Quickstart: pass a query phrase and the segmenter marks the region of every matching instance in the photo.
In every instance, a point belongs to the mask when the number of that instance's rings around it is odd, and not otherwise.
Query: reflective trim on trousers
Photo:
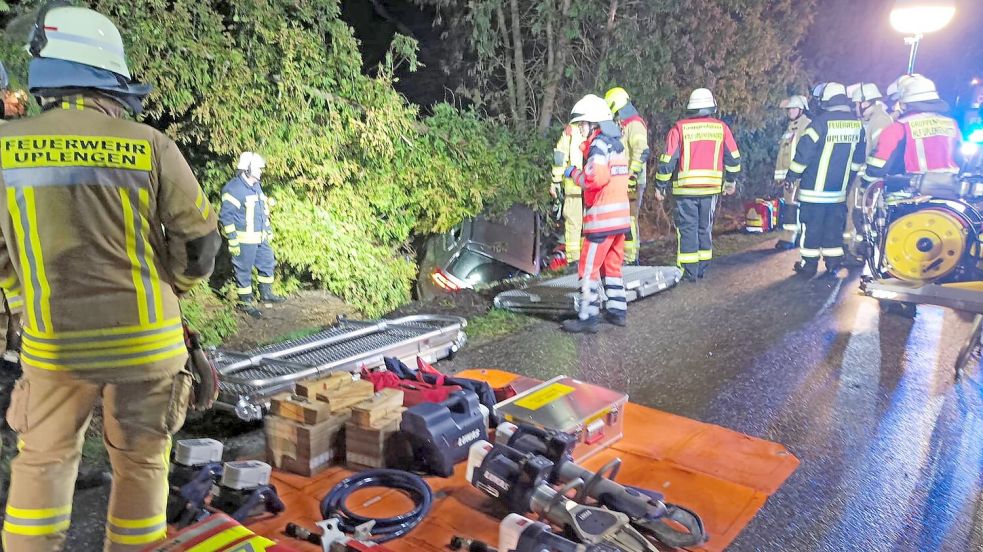
[[[697,253],[699,261],[707,261],[712,260],[713,256],[712,250],[701,250]]]
[[[3,530],[8,533],[26,536],[43,536],[65,531],[69,528],[72,509],[71,505],[59,508],[33,509],[23,509],[8,505],[6,509]]]
[[[117,518],[110,516],[107,521],[107,538],[113,543],[128,545],[141,545],[150,544],[165,539],[167,534],[166,515],[160,515],[151,518],[131,520]]]
[[[841,247],[836,247],[834,248],[824,248],[820,249],[820,254],[824,257],[836,257],[844,255],[844,249]]]
[[[274,277],[272,276],[268,276],[258,275],[257,278],[258,283],[263,284],[273,284],[274,282]]]

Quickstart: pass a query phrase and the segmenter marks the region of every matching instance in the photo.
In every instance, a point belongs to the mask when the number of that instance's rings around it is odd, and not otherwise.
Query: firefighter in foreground
[[[853,85],[847,89],[854,104],[856,115],[861,118],[866,137],[865,159],[875,150],[877,142],[882,132],[894,122],[883,101],[883,96],[876,84],[867,82]],[[844,245],[852,263],[862,264],[864,256],[864,242],[861,234],[863,227],[862,201],[864,193],[863,179],[858,175],[851,183],[848,193],[846,230],[844,234]]]
[[[864,179],[870,182],[875,182],[887,176],[901,174],[921,174],[925,180],[924,185],[926,190],[939,186],[940,190],[939,197],[945,197],[945,190],[955,188],[951,184],[960,171],[957,159],[961,136],[957,121],[943,114],[948,111],[948,104],[940,98],[934,82],[924,76],[916,75],[904,81],[900,88],[899,104],[901,118],[881,132],[874,153],[867,158]]]
[[[780,107],[785,110],[789,121],[786,131],[782,136],[777,157],[774,178],[776,185],[783,191],[784,205],[781,214],[781,220],[783,232],[782,237],[776,244],[776,249],[792,249],[796,247],[800,228],[798,218],[798,206],[796,202],[796,189],[792,186],[786,186],[787,175],[788,169],[794,157],[797,144],[805,130],[811,121],[805,113],[808,109],[808,103],[803,95],[792,96],[781,102]]]
[[[675,199],[675,223],[677,228],[678,248],[677,265],[684,270],[683,281],[693,282],[704,277],[712,259],[712,229],[717,199],[722,192],[728,196],[736,192],[736,178],[741,170],[740,154],[730,128],[727,124],[714,117],[717,105],[711,91],[704,88],[693,90],[687,107],[690,117],[677,122],[668,133],[665,152],[659,159],[657,199],[663,200],[670,182],[676,172],[672,187],[672,193]]]
[[[208,277],[221,244],[216,217],[189,166],[173,141],[150,127],[123,119],[126,111],[139,112],[150,87],[132,82],[118,30],[108,18],[87,8],[50,6],[41,9],[30,40],[29,90],[41,103],[43,114],[1,126],[0,193],[0,283],[9,299],[23,294],[25,315],[21,361],[24,373],[15,386],[6,418],[19,437],[20,452],[14,460],[3,528],[3,549],[19,552],[63,550],[70,521],[76,477],[85,432],[97,403],[103,405],[104,439],[113,470],[104,548],[109,551],[136,551],[165,538],[168,462],[172,434],[183,425],[192,384],[177,297]]]
[[[263,313],[253,304],[252,271],[256,268],[261,301],[268,304],[283,302],[283,298],[274,294],[272,288],[274,280],[275,258],[270,242],[272,235],[269,217],[270,200],[263,192],[260,181],[266,161],[258,154],[253,152],[243,152],[237,165],[237,175],[225,185],[222,191],[222,202],[220,220],[229,245],[237,285],[238,309],[255,318],[261,318]]]
[[[584,237],[578,271],[581,281],[581,298],[578,318],[565,321],[562,326],[565,331],[577,333],[595,333],[600,325],[600,299],[599,288],[602,278],[606,299],[605,319],[612,324],[625,327],[627,320],[627,304],[622,272],[626,236],[630,233],[630,204],[628,198],[629,166],[619,127],[614,121],[606,102],[598,96],[588,95],[576,103],[571,114],[571,124],[576,124],[587,138],[582,147],[585,162],[582,169],[572,166],[567,168],[564,175],[583,188],[585,211],[583,229]]]
[[[560,193],[563,192],[563,201],[562,212],[564,223],[564,251],[567,262],[572,264],[579,260],[582,235],[583,203],[582,190],[572,179],[564,177],[564,173],[567,167],[573,166],[579,169],[583,167],[583,154],[580,149],[586,137],[580,133],[579,124],[568,124],[565,128],[555,147],[552,168],[552,185],[550,189],[551,197],[558,198]]]
[[[622,130],[622,139],[630,165],[629,200],[632,205],[632,232],[625,244],[625,263],[637,264],[641,243],[638,222],[647,183],[647,174],[646,165],[650,155],[647,124],[632,103],[626,90],[620,87],[616,87],[607,91],[605,98],[611,111]]]
[[[799,244],[801,259],[793,268],[798,274],[811,277],[817,273],[820,258],[824,258],[828,274],[835,275],[842,264],[844,254],[843,237],[846,221],[846,203],[849,183],[861,168],[866,147],[863,126],[852,110],[844,85],[831,82],[823,88],[820,98],[821,112],[811,122],[799,143],[788,173],[789,184],[798,186],[799,216],[802,228]]]

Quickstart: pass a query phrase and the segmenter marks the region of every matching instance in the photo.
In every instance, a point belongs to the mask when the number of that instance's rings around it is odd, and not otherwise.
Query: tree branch
[[[502,57],[501,62],[505,69],[507,90],[509,102],[509,108],[512,116],[512,120],[518,122],[519,117],[516,93],[516,83],[511,62],[507,55]],[[511,42],[507,24],[502,6],[500,4],[496,9],[496,17],[506,52],[511,51]]]
[[[567,21],[567,16],[571,6],[571,0],[562,0],[559,16],[560,26],[555,45],[554,41],[552,25],[553,14],[552,10],[547,24],[548,46],[553,53],[549,58],[552,63],[548,63],[546,77],[546,84],[540,109],[537,130],[540,134],[545,134],[552,120],[560,84],[564,72],[569,41],[563,27],[563,23]]]

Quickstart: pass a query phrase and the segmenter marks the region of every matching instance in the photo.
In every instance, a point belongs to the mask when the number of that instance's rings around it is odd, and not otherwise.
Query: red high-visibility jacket
[[[583,187],[585,211],[583,222],[583,232],[584,236],[599,237],[630,233],[631,223],[628,190],[630,174],[628,160],[619,136],[609,136],[596,129],[582,145],[585,161],[583,170],[575,169],[571,175],[574,182]]]
[[[726,170],[728,181],[733,181],[741,170],[740,154],[731,130],[726,123],[712,117],[698,117],[678,121],[667,135],[665,153],[660,157],[658,173],[656,177],[660,188],[665,188],[678,167],[678,173],[673,186],[673,194],[683,196],[703,196],[721,193]]]
[[[904,116],[881,133],[876,150],[868,159],[864,178],[869,181],[875,181],[889,175],[899,173],[902,166],[905,173],[959,173],[959,166],[955,159],[960,143],[961,135],[956,121],[939,113],[924,112]]]

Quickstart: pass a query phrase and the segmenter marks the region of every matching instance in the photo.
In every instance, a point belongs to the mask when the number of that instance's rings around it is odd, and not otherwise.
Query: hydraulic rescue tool
[[[589,545],[607,545],[626,552],[658,552],[658,548],[632,526],[630,518],[625,514],[603,508],[578,504],[564,495],[585,484],[580,479],[556,491],[548,482],[547,478],[553,468],[552,462],[542,456],[523,453],[502,445],[493,445],[487,442],[478,442],[471,447],[467,476],[472,485],[500,501],[514,513],[534,512],[583,543]]]
[[[317,526],[321,529],[322,533],[318,534],[298,525],[291,523],[286,526],[285,532],[287,536],[321,546],[324,552],[392,552],[388,548],[371,540],[371,530],[374,523],[370,522],[356,528],[354,533],[351,537],[341,531],[339,519],[333,518],[317,522]]]
[[[496,443],[526,453],[544,457],[554,464],[549,476],[549,482],[554,485],[566,485],[579,480],[585,482],[574,500],[581,503],[588,497],[607,508],[627,515],[636,529],[668,546],[678,548],[696,546],[708,540],[702,521],[696,513],[681,506],[664,503],[662,494],[651,491],[622,485],[614,481],[621,464],[619,459],[614,460],[595,473],[573,462],[572,453],[578,442],[574,436],[561,432],[546,430],[533,426],[504,423],[497,428]]]
[[[169,480],[169,484],[172,490],[168,497],[167,514],[168,522],[180,528],[186,527],[206,517],[211,513],[206,509],[206,502],[213,488],[221,476],[223,447],[222,443],[212,439],[191,439],[178,441],[175,445]]]
[[[500,525],[499,542],[499,551],[504,552],[539,552],[546,550],[553,552],[619,552],[620,548],[605,543],[597,544],[579,544],[551,532],[550,528],[545,524],[533,521],[519,514],[509,514]]]
[[[400,426],[401,435],[408,440],[413,454],[414,468],[442,477],[448,477],[453,474],[455,465],[467,459],[471,444],[480,440],[487,440],[487,416],[475,393],[471,391],[459,391],[452,394],[449,399],[441,403],[422,403],[412,407],[404,412]]]
[[[250,518],[268,513],[276,515],[284,511],[285,506],[278,496],[275,488],[269,484],[272,469],[269,464],[256,461],[241,461],[224,463],[221,480],[213,492],[211,506],[230,515],[234,520],[242,522]]]

